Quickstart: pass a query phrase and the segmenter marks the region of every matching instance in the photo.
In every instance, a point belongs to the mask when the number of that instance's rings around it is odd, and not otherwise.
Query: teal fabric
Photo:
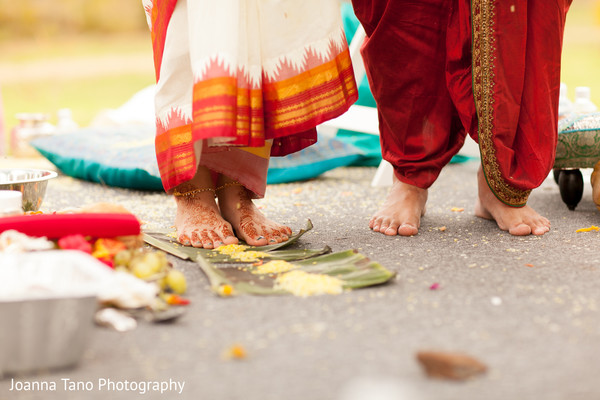
[[[336,139],[353,146],[359,149],[362,155],[362,156],[355,160],[351,165],[356,166],[378,166],[382,159],[380,143],[380,139],[378,135],[368,134],[359,132],[344,130],[339,130],[336,135]]]
[[[110,186],[144,190],[163,190],[154,151],[154,126],[126,125],[117,127],[95,128],[85,128],[69,134],[51,136],[34,140],[30,144],[66,175],[85,180]],[[271,184],[291,182],[314,178],[325,172],[338,167],[352,165],[366,155],[360,148],[335,138],[319,136],[317,143],[303,150],[284,157],[271,157],[268,173],[267,183]]]
[[[84,128],[72,133],[39,138],[31,142],[31,145],[66,175],[110,186],[146,190],[163,190],[154,151],[154,125],[135,125],[100,128]]]
[[[317,143],[298,152],[290,154],[284,157],[271,157],[268,170],[267,183],[271,184],[291,182],[310,179],[318,176],[325,172],[338,167],[353,165],[358,161],[366,156],[363,150],[357,147],[336,138],[325,137],[319,134]]]
[[[363,156],[357,159],[352,165],[357,166],[378,166],[382,159],[379,136],[355,131],[343,130],[339,130],[336,138],[361,150]],[[347,3],[343,3],[341,8],[344,28],[349,45],[356,31],[359,26],[359,22],[355,15],[351,4]],[[358,90],[359,96],[356,105],[376,108],[376,103],[371,91],[367,80],[365,76],[360,83]]]

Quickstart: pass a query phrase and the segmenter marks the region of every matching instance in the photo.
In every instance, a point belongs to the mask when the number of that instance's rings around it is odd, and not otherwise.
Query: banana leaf
[[[144,241],[150,245],[182,259],[187,260],[197,261],[200,256],[212,263],[245,263],[227,254],[223,254],[216,250],[210,249],[201,249],[188,246],[184,246],[176,242],[176,240],[168,236],[168,232],[164,231],[148,231],[143,234]],[[270,260],[283,260],[288,261],[305,259],[331,252],[331,249],[327,246],[321,249],[285,249],[298,241],[300,237],[313,228],[313,224],[309,219],[305,228],[290,237],[287,241],[271,245],[259,246],[250,246],[245,251],[252,251],[263,252],[269,254],[263,258]],[[255,262],[257,260],[245,262]]]
[[[260,262],[267,262],[271,260],[283,260],[292,263],[295,270],[300,270],[309,274],[330,276],[341,280],[343,289],[348,290],[381,284],[387,282],[394,277],[395,273],[388,270],[376,262],[371,260],[356,250],[349,250],[332,253],[328,245],[321,249],[285,249],[296,242],[301,236],[313,228],[312,222],[308,219],[306,227],[291,237],[288,241],[272,245],[262,246],[249,246],[246,251],[254,251],[266,253],[265,257],[260,257]],[[214,292],[221,295],[238,294],[271,295],[292,294],[276,285],[278,274],[253,274],[255,261],[243,261],[211,249],[201,249],[180,245],[165,232],[144,232],[144,239],[147,243],[164,251],[180,258],[195,261],[207,276]],[[229,289],[224,292],[225,286]]]
[[[356,250],[348,250],[315,257],[311,259],[293,262],[306,272],[323,274],[336,277],[344,282],[344,288],[349,289],[353,289],[380,284],[386,282],[395,276],[395,273],[388,270],[380,264],[371,260]]]
[[[268,278],[262,275],[260,276],[254,275],[238,266],[217,267],[216,265],[209,262],[200,256],[197,261],[198,265],[208,278],[212,291],[217,294],[224,296],[222,288],[228,286],[232,289],[232,295],[246,294],[267,295],[286,294],[286,292],[274,289],[274,281],[272,277]]]
[[[347,290],[360,288],[382,284],[387,282],[395,276],[394,272],[388,270],[377,262],[371,260],[355,250],[348,250],[339,252],[316,256],[309,259],[290,262],[296,269],[312,274],[322,274],[337,278],[342,281],[342,287]],[[253,273],[254,267],[250,265],[242,266],[234,264],[214,264],[201,257],[197,262],[209,279],[213,291],[218,294],[222,294],[222,287],[229,286],[232,290],[232,294],[272,295],[281,294],[291,294],[275,286],[278,274],[268,274],[258,275]]]

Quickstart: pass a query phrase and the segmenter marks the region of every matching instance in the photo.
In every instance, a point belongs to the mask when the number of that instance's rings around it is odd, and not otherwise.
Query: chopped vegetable
[[[216,248],[217,251],[222,254],[231,254],[235,253],[242,252],[248,248],[249,248],[249,246],[236,244],[230,244],[228,245],[220,246]]]
[[[261,259],[269,256],[267,253],[253,250],[247,251],[250,246],[235,244],[231,244],[229,245],[221,246],[216,249],[220,254],[224,254],[228,255],[232,258],[244,262],[248,262],[257,261]]]
[[[252,272],[254,274],[270,274],[286,272],[296,268],[298,268],[298,266],[283,260],[273,260],[266,263],[259,264]]]
[[[286,290],[294,295],[302,297],[306,297],[314,295],[331,294],[339,294],[343,292],[343,281],[337,278],[328,275],[309,273],[299,270],[295,270],[279,275],[276,279],[274,288]]]

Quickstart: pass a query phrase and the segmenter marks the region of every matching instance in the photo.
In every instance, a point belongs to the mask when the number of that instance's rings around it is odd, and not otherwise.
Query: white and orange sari
[[[199,165],[238,181],[258,197],[264,196],[269,157],[285,155],[302,149],[316,142],[316,125],[344,113],[358,96],[341,19],[339,1],[332,0],[143,0],[152,36],[157,81],[156,104],[156,154],[164,188],[168,191],[193,177]]]

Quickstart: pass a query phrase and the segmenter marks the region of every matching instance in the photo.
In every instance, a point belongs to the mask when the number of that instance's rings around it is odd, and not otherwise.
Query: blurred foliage
[[[0,0],[0,41],[9,40],[19,38],[43,38],[85,33],[117,33],[147,30],[146,20],[141,0]]]
[[[21,82],[14,84],[4,85],[1,92],[4,102],[6,125],[6,129],[10,130],[18,124],[15,114],[21,112],[39,112],[47,114],[51,123],[57,123],[56,111],[61,108],[71,108],[74,120],[81,126],[88,126],[102,110],[119,108],[137,92],[154,83],[153,74],[133,73],[126,73],[118,75],[102,75],[91,77],[68,79],[49,79],[41,81]]]

